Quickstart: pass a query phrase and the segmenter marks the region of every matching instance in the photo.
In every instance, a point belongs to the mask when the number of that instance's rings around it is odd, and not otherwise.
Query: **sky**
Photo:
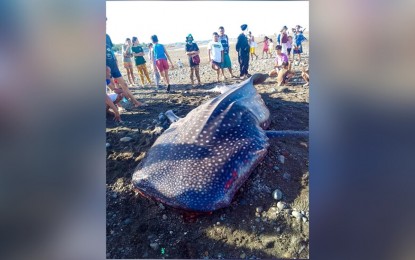
[[[303,1],[106,1],[107,33],[111,38],[113,43],[124,43],[125,39],[136,36],[140,42],[150,42],[150,35],[157,34],[160,43],[166,43],[184,42],[187,35],[191,33],[195,41],[210,40],[213,32],[217,31],[219,26],[223,26],[228,37],[235,38],[241,33],[240,25],[246,24],[253,35],[271,35],[279,31],[285,24],[291,29],[298,24],[309,29],[309,1]]]

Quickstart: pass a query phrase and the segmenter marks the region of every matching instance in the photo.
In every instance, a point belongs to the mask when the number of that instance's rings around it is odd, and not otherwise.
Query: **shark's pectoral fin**
[[[252,76],[250,79],[252,81],[253,85],[255,85],[263,83],[269,76],[268,74],[263,74],[257,73],[253,75]]]
[[[169,110],[165,112],[166,117],[168,118],[171,123],[177,122],[177,121],[181,119],[181,118],[174,114],[175,113],[171,110]]]

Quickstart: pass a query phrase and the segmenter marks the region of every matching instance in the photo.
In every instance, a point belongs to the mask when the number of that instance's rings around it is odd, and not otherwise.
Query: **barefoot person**
[[[251,76],[252,75],[248,74],[249,62],[250,47],[246,34],[247,26],[248,25],[244,24],[240,26],[242,31],[240,35],[238,36],[236,46],[236,50],[238,53],[238,61],[240,65],[240,79],[244,79]]]
[[[224,55],[222,65],[223,72],[222,70],[223,76],[225,79],[224,70],[226,68],[228,68],[232,78],[236,78],[237,77],[233,75],[232,69],[232,65],[231,60],[229,54],[229,39],[227,35],[223,32],[225,31],[223,26],[220,26],[219,29],[219,40],[221,43],[223,47],[224,51]]]
[[[250,46],[251,61],[253,60],[253,56],[255,56],[257,60],[258,59],[258,55],[256,55],[255,50],[257,46],[257,42],[256,44],[255,39],[251,32],[252,31],[249,31],[248,36],[248,42]]]
[[[219,35],[216,31],[213,34],[213,39],[212,41],[208,43],[207,47],[208,53],[208,58],[212,68],[217,72],[217,80],[219,83],[220,79],[220,73],[221,71],[223,75],[223,69],[221,68],[221,64],[223,61],[223,47],[221,43],[219,41]]]
[[[153,50],[156,62],[156,65],[163,79],[163,80],[167,86],[167,92],[170,92],[171,85],[170,84],[169,77],[168,73],[169,67],[167,60],[167,58],[169,62],[173,70],[174,66],[167,51],[164,46],[164,45],[158,43],[158,39],[157,35],[152,35],[151,38],[153,45]]]
[[[122,76],[119,70],[115,56],[112,50],[113,45],[110,37],[107,33],[106,36],[106,66],[110,68],[111,77],[112,77],[118,81],[123,91],[127,98],[129,98],[136,108],[137,107],[142,105],[144,104],[138,101],[137,101],[131,92],[128,88],[128,86],[126,82]]]
[[[274,48],[274,44],[272,39],[270,37],[269,40],[269,50],[270,58],[274,57],[273,56]]]
[[[137,37],[133,37],[132,40],[133,42],[132,51],[135,58],[135,64],[137,68],[141,81],[143,87],[145,86],[145,82],[144,77],[145,76],[149,85],[151,85],[151,81],[148,72],[146,64],[146,60],[144,58],[144,54],[145,56],[143,49],[139,44]]]
[[[269,72],[269,77],[273,77],[277,76],[277,80],[278,86],[282,85],[285,81],[291,77],[292,77],[292,73],[289,70],[290,65],[287,54],[282,53],[282,46],[277,44],[276,49],[276,53],[275,64],[274,69]]]
[[[188,57],[190,69],[190,77],[192,86],[194,86],[194,75],[195,73],[198,83],[198,85],[201,85],[201,82],[199,72],[200,57],[199,56],[200,51],[197,44],[192,40],[194,40],[192,34],[189,34],[186,38],[186,44],[185,48],[186,54]]]
[[[127,38],[125,43],[123,46],[123,56],[124,68],[125,68],[127,72],[128,80],[131,86],[133,86],[135,82],[135,80],[133,72],[133,66],[131,58],[133,57],[133,55],[131,49],[132,45],[131,40],[130,38]]]
[[[262,55],[262,59],[264,58],[264,54],[266,54],[267,57],[265,58],[269,58],[269,38],[266,36],[265,36],[263,41],[259,42],[260,43],[264,43],[263,48]]]

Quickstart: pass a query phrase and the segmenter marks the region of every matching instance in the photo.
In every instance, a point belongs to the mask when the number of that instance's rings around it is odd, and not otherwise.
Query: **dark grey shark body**
[[[269,123],[269,111],[255,88],[254,83],[262,83],[268,76],[260,74],[255,74],[249,79],[237,85],[230,87],[226,92],[194,109],[184,118],[178,119],[158,138],[145,157],[137,167],[133,176],[133,185],[144,195],[162,202],[170,206],[190,211],[203,212],[211,211],[228,206],[236,192],[247,179],[253,170],[266,154],[268,146],[268,138],[265,131]]]

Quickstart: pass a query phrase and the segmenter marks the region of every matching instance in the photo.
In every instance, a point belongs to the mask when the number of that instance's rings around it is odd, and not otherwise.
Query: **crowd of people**
[[[294,74],[291,69],[291,65],[297,55],[297,61],[301,62],[302,44],[306,39],[303,34],[305,29],[298,25],[292,29],[293,36],[289,35],[287,25],[282,28],[276,39],[277,44],[274,48],[273,39],[265,36],[263,40],[257,43],[247,24],[243,24],[235,46],[237,51],[239,67],[239,78],[232,72],[232,63],[229,54],[230,42],[223,26],[219,27],[217,32],[212,33],[212,40],[207,44],[208,60],[211,67],[216,73],[218,83],[221,79],[227,80],[224,69],[228,69],[231,78],[247,79],[252,75],[248,73],[250,60],[257,60],[256,48],[258,43],[263,43],[262,58],[271,58],[275,53],[275,63],[273,67],[268,76],[277,78],[277,87],[285,84]],[[175,69],[173,63],[165,46],[159,43],[157,35],[152,35],[151,42],[148,46],[148,58],[152,74],[151,80],[146,63],[145,53],[137,37],[127,38],[123,47],[122,59],[130,86],[139,86],[138,79],[134,76],[133,57],[142,86],[154,84],[159,91],[165,89],[170,93],[171,87],[169,76],[169,68]],[[118,110],[120,101],[130,101],[134,107],[146,106],[146,104],[137,100],[132,94],[126,81],[121,74],[117,63],[117,59],[112,49],[113,44],[109,35],[107,33],[106,38],[106,83],[107,95],[106,100],[107,112],[112,113],[115,121],[122,121]],[[195,88],[195,76],[197,81],[197,86],[202,85],[200,74],[200,49],[190,33],[186,38],[185,53],[188,58],[188,62],[190,69],[190,82]],[[309,71],[302,67],[301,74],[306,83],[304,87],[309,85]],[[176,62],[179,68],[183,68],[183,64],[180,59]],[[162,79],[165,87],[160,84]]]

